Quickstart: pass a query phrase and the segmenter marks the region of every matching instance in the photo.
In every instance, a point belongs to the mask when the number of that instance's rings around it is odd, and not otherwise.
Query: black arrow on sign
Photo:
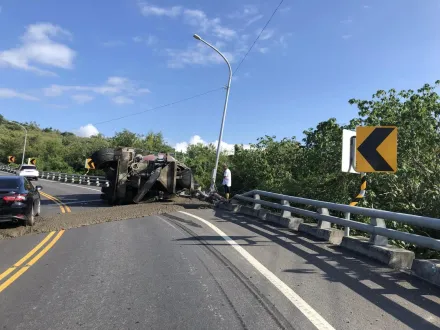
[[[377,149],[383,142],[391,133],[395,128],[389,128],[385,127],[383,128],[376,128],[363,142],[358,148],[359,153],[363,156],[372,167],[376,171],[393,171],[393,169],[386,161],[377,150]]]
[[[89,160],[88,164],[89,168],[95,169],[93,168],[95,168],[94,164],[92,160]]]

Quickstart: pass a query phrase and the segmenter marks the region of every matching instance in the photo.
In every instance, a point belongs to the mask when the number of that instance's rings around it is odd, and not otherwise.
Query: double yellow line
[[[57,198],[54,196],[48,194],[44,192],[40,191],[40,194],[50,200],[51,200],[59,206],[62,213],[71,213],[71,211],[70,207],[65,204]]]
[[[16,280],[24,273],[42,257],[50,249],[51,249],[64,233],[64,230],[60,230],[57,234],[42,250],[41,248],[55,235],[55,231],[50,232],[43,240],[28,253],[11,267],[7,269],[7,270],[0,274],[0,293],[4,290]],[[2,280],[9,276],[12,272],[14,274],[5,281],[3,283]],[[32,257],[31,261],[25,262]],[[37,255],[36,253],[41,249],[41,250]]]

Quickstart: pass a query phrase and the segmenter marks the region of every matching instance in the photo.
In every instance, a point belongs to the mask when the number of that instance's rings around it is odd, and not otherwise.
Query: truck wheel
[[[97,151],[91,155],[92,160],[94,163],[97,169],[101,169],[104,167],[106,163],[114,161],[115,154],[115,150],[112,148],[104,148]]]

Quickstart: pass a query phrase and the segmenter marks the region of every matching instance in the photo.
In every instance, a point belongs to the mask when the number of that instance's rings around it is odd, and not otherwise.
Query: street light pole
[[[222,140],[224,125],[227,109],[229,96],[230,88],[232,77],[232,71],[231,66],[229,62],[223,54],[215,47],[201,38],[201,37],[194,33],[194,38],[202,42],[218,53],[223,59],[226,63],[228,65],[229,73],[228,83],[226,87],[226,94],[223,113],[222,118],[221,125],[218,142],[217,149],[215,165],[214,169],[212,173],[211,183],[210,190],[211,192],[215,191],[215,182],[217,173],[218,165],[220,154],[220,149]]]
[[[21,165],[23,165],[24,164],[25,154],[27,138],[27,129],[22,125],[14,121],[11,122],[19,126],[24,129],[25,133],[25,135],[23,149],[22,161]]]

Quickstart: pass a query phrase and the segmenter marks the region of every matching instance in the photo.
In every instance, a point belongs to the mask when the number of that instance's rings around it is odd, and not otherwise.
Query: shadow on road
[[[173,240],[176,241],[201,241],[206,242],[210,245],[226,245],[230,244],[226,242],[223,237],[221,237],[217,235],[212,235],[214,236],[201,236],[189,237],[178,239]],[[257,236],[229,236],[230,238],[241,245],[248,245],[246,246],[254,245],[263,246],[268,244],[260,244],[263,243],[267,243],[253,239]],[[214,241],[221,242],[220,244],[214,244],[210,242]],[[183,244],[186,245],[200,245],[199,243],[197,244]],[[244,241],[246,243],[244,244],[240,243],[240,241]]]
[[[337,246],[332,246],[307,235],[289,231],[283,228],[278,228],[247,217],[216,209],[215,216],[233,223],[270,240],[306,260],[310,264],[320,269],[324,274],[325,279],[332,282],[339,282],[413,329],[440,329],[418,314],[410,305],[413,304],[440,318],[440,304],[422,296],[427,295],[440,297],[440,289],[410,275],[387,268],[383,265],[363,256]],[[298,273],[312,273],[314,270],[302,269],[286,269],[282,272],[293,274]],[[310,254],[294,245],[300,245],[317,253]],[[365,283],[359,282],[365,280],[376,285],[372,288]],[[407,304],[406,308],[402,306],[405,300],[411,304]],[[285,241],[279,237],[287,238],[293,242]],[[323,246],[330,247],[330,250],[322,247]]]

